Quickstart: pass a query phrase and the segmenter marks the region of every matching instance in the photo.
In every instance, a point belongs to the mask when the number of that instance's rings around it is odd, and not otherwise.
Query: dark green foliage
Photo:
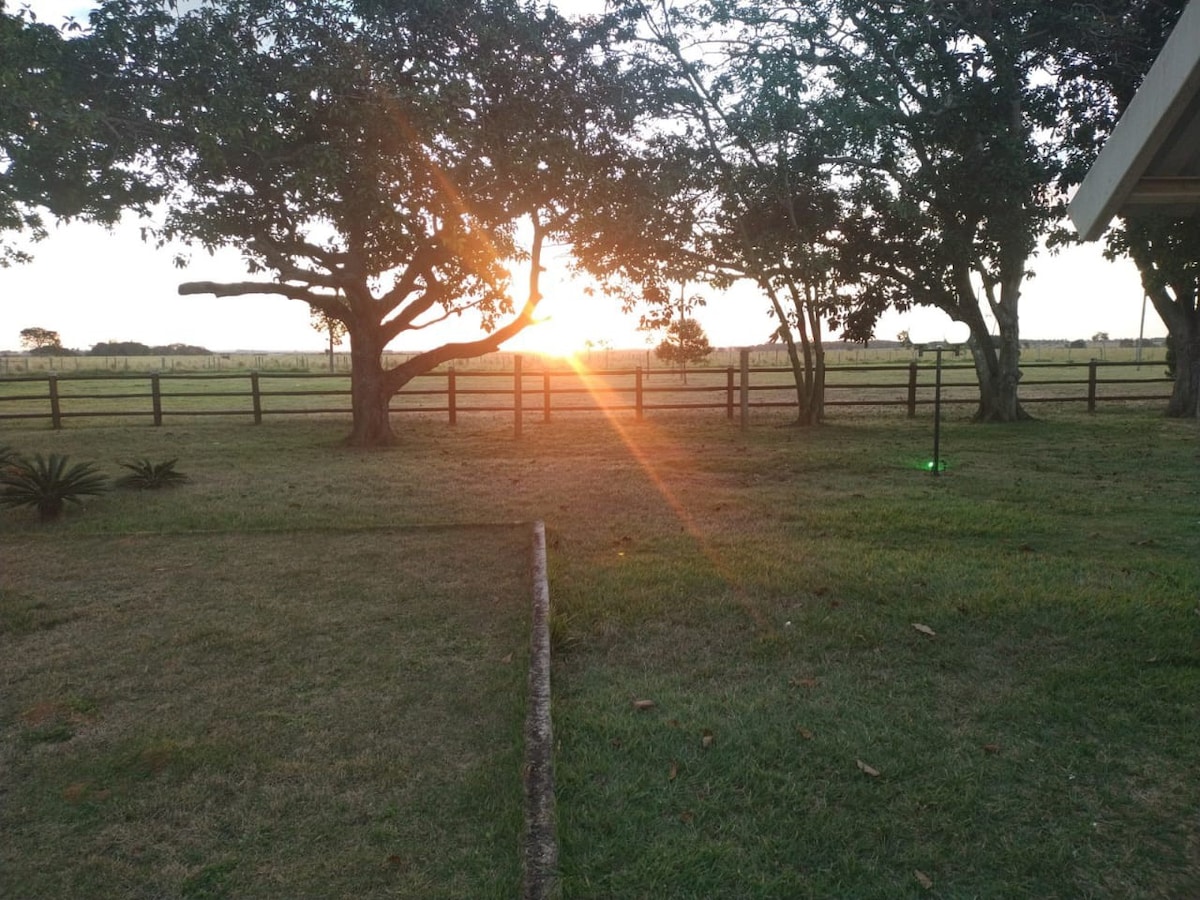
[[[111,341],[96,343],[87,353],[94,356],[141,356],[164,355],[178,356],[189,355],[212,355],[212,351],[204,347],[180,343],[150,346],[134,341]]]
[[[176,458],[159,463],[155,463],[146,458],[119,463],[122,467],[128,469],[130,473],[117,479],[116,484],[121,487],[145,490],[152,490],[178,486],[188,480],[186,475],[175,470]]]
[[[489,353],[535,320],[542,250],[548,240],[572,242],[584,228],[579,224],[614,187],[626,136],[638,121],[637,82],[622,77],[620,60],[602,56],[602,27],[578,27],[551,7],[511,0],[457,0],[441,3],[315,2],[267,4],[252,0],[190,4],[176,14],[169,3],[108,0],[92,18],[92,43],[110,49],[100,62],[114,66],[142,105],[136,120],[152,138],[142,169],[166,187],[161,225],[146,230],[154,241],[180,240],[207,249],[238,248],[257,280],[226,284],[196,282],[180,285],[181,294],[274,295],[297,300],[347,327],[351,347],[353,444],[391,443],[387,401],[412,378],[445,362]],[[479,318],[480,332],[476,340],[444,344],[389,368],[380,359],[384,347],[403,332],[462,315]],[[525,262],[528,279],[513,279],[507,262]]]
[[[100,494],[108,488],[108,479],[90,463],[77,463],[68,467],[68,457],[52,453],[47,457],[36,454],[30,459],[17,457],[14,464],[0,472],[0,506],[9,507],[32,506],[36,508],[42,521],[53,521],[61,516],[66,503],[81,504],[83,496]]]
[[[707,358],[712,351],[711,344],[701,325],[694,319],[680,319],[670,323],[667,329],[667,335],[659,344],[655,351],[656,357],[668,363],[682,365],[699,362]]]
[[[137,43],[138,35],[125,35],[117,45],[107,35],[85,32],[82,25],[69,17],[61,28],[40,21],[25,4],[0,4],[0,157],[5,163],[0,169],[0,267],[30,259],[29,252],[10,238],[15,233],[36,240],[46,236],[50,220],[82,219],[114,225],[126,210],[145,212],[159,190],[144,167],[130,164],[144,142],[143,119],[130,92],[136,78],[117,79],[123,48]]]

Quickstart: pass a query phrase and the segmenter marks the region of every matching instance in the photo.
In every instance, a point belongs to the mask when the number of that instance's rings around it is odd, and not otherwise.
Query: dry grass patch
[[[459,897],[512,896],[519,881],[521,731],[527,651],[527,534],[521,529],[472,529],[467,531],[322,533],[4,540],[5,567],[0,585],[0,755],[5,773],[0,818],[5,894],[14,897]]]

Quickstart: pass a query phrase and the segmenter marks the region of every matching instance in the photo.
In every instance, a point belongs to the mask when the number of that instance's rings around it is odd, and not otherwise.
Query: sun
[[[515,351],[536,353],[543,356],[565,358],[575,355],[585,347],[587,338],[581,334],[579,326],[568,318],[563,316],[546,315],[537,318],[518,335],[506,344],[505,349]]]
[[[532,353],[551,358],[568,360],[579,357],[598,347],[618,348],[635,347],[645,342],[645,335],[639,331],[637,318],[622,307],[619,301],[599,293],[588,292],[569,279],[547,281],[545,296],[538,305],[533,322],[503,345],[506,351]]]

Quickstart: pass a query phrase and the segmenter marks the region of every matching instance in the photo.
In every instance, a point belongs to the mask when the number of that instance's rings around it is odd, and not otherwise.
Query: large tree
[[[933,306],[968,326],[979,388],[978,421],[1015,421],[1027,417],[1019,401],[1020,368],[1019,301],[1032,254],[1061,210],[1061,200],[1050,191],[1061,160],[1052,142],[1043,138],[1056,123],[1055,91],[1044,75],[1049,56],[1043,40],[1056,21],[1055,5],[1031,0],[887,3],[872,0],[829,0],[812,6],[811,19],[787,22],[796,54],[825,85],[823,100],[813,106],[813,114],[840,131],[841,155],[830,159],[830,176],[842,186],[853,210],[844,224],[842,262],[859,282],[858,300],[845,319],[859,338],[868,336],[880,311],[918,304]]]
[[[1080,183],[1146,75],[1186,5],[1186,0],[1100,0],[1079,11],[1071,27],[1059,29],[1052,38],[1059,61],[1057,85],[1064,102],[1063,134],[1069,163],[1063,173],[1063,187],[1069,189]],[[1139,269],[1143,288],[1168,329],[1168,340],[1175,358],[1173,391],[1167,407],[1168,416],[1200,418],[1200,218],[1177,219],[1150,214],[1122,218],[1106,235],[1107,256],[1128,256]]]
[[[181,285],[180,293],[231,296],[270,294],[296,299],[346,326],[351,345],[353,426],[351,443],[383,445],[395,439],[388,415],[389,399],[410,380],[446,361],[488,353],[531,323],[539,300],[543,250],[550,239],[569,239],[587,201],[620,173],[623,140],[636,118],[636,100],[616,61],[602,58],[602,24],[568,21],[552,9],[519,0],[338,0],[204,2],[177,15],[165,1],[109,0],[93,18],[93,28],[136,81],[155,140],[150,164],[167,193],[166,216],[153,230],[158,240],[181,239],[209,249],[236,246],[257,278],[237,283],[194,282]],[[444,343],[387,369],[381,353],[396,336],[459,317],[480,323],[478,339]],[[526,273],[517,300],[509,269],[519,263]]]
[[[750,277],[770,300],[796,371],[802,421],[819,419],[822,366],[819,355],[822,322],[841,328],[847,338],[867,339],[884,309],[931,305],[968,325],[979,387],[978,420],[1013,421],[1028,418],[1019,401],[1019,300],[1031,257],[1063,205],[1053,188],[1063,155],[1047,136],[1059,121],[1048,36],[1077,4],[1031,0],[959,2],[955,0],[818,0],[803,4],[749,0],[619,0],[618,6],[639,17],[650,43],[674,63],[674,88],[685,125],[674,132],[696,145],[710,184],[709,205],[697,219],[706,230],[693,249],[726,278]]]
[[[611,246],[613,258],[634,271],[631,260],[639,256],[666,259],[660,270],[680,278],[703,280],[722,290],[740,281],[755,285],[778,324],[774,336],[784,341],[795,378],[799,424],[816,424],[823,416],[824,357],[822,347],[822,324],[837,288],[835,269],[828,262],[830,234],[838,227],[838,199],[817,168],[821,130],[810,127],[802,111],[809,91],[804,74],[778,53],[771,37],[732,3],[677,3],[621,0],[613,4],[631,25],[631,48],[658,73],[657,85],[671,114],[654,149],[660,155],[656,190],[672,197],[653,204],[661,213],[650,220],[659,233],[673,235],[672,241]],[[649,298],[669,305],[669,293],[659,287]]]

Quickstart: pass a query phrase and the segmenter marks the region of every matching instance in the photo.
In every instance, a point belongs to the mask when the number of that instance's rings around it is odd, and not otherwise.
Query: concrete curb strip
[[[552,724],[551,719],[549,607],[545,530],[544,523],[539,520],[532,525],[532,599],[531,650],[528,681],[528,705],[525,729],[525,833],[523,845],[523,882],[522,895],[525,900],[542,900],[558,896],[557,870],[558,852],[555,825]]]

